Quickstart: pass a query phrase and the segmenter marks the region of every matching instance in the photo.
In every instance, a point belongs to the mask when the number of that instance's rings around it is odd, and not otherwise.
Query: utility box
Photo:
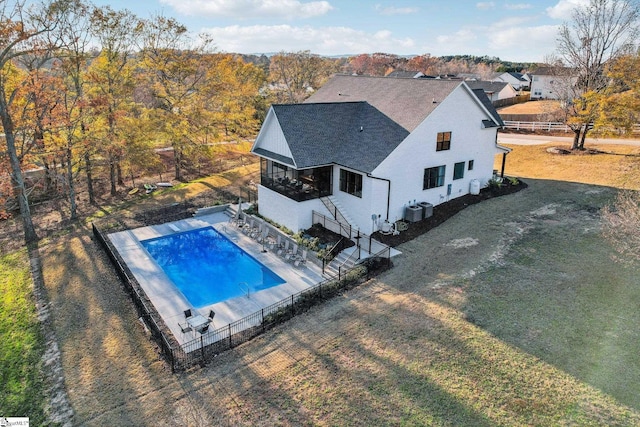
[[[411,205],[405,207],[405,220],[409,222],[417,222],[421,220],[422,218],[422,207],[417,205]]]
[[[433,205],[427,202],[421,202],[417,204],[422,208],[422,219],[428,218],[432,216],[433,214]]]

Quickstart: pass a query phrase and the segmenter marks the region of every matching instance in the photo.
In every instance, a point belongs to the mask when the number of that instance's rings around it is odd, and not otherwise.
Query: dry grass
[[[209,366],[174,376],[157,356],[113,270],[92,240],[88,229],[81,229],[43,247],[43,271],[60,347],[68,394],[75,411],[75,425],[223,425],[234,426],[365,425],[640,425],[640,363],[637,271],[611,265],[608,256],[613,250],[599,238],[597,211],[615,195],[613,189],[573,183],[596,179],[595,183],[614,187],[637,177],[632,161],[622,167],[605,155],[581,156],[547,155],[542,147],[516,146],[508,158],[507,174],[528,178],[529,188],[519,193],[473,205],[424,236],[402,245],[395,269],[298,317],[260,337],[216,358]],[[187,195],[157,194],[166,204]],[[625,156],[609,156],[626,162]]]
[[[542,100],[538,101],[531,101],[523,103],[517,104],[498,109],[501,114],[545,114],[557,111],[559,110],[559,102],[552,100]]]
[[[589,145],[587,149],[598,151],[594,154],[590,151],[578,152],[566,155],[548,153],[547,148],[556,147],[570,149],[570,144],[554,144],[524,146],[520,145],[506,145],[514,150],[507,156],[505,174],[516,177],[564,181],[640,190],[640,147],[625,145]],[[501,166],[501,159],[498,159],[494,167],[499,170]]]

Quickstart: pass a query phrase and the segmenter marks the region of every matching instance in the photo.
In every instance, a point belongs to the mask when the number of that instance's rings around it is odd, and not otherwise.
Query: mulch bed
[[[479,195],[468,194],[438,205],[433,208],[433,215],[430,217],[417,222],[407,223],[408,229],[397,235],[383,235],[378,231],[373,233],[372,237],[381,242],[389,246],[394,247],[411,240],[438,226],[468,206],[492,198],[514,193],[526,188],[527,184],[520,180],[518,184],[514,185],[507,183],[498,188],[485,188],[481,190]]]

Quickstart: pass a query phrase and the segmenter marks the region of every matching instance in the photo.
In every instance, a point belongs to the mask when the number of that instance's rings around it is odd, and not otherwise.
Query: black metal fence
[[[141,318],[151,332],[151,336],[160,349],[160,353],[170,366],[173,372],[198,365],[204,365],[218,354],[250,340],[256,336],[271,328],[357,284],[362,280],[368,280],[373,274],[391,267],[390,248],[386,247],[383,251],[370,257],[364,262],[347,271],[342,271],[338,277],[326,280],[304,291],[295,294],[228,325],[202,334],[198,338],[180,345],[168,329],[140,286],[118,254],[108,238],[102,233],[96,225],[92,224],[94,235],[109,257],[132,300]]]

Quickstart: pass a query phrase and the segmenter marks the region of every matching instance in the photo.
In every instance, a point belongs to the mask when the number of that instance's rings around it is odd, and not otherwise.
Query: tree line
[[[164,168],[155,148],[172,147],[175,160],[174,178],[180,181],[185,166],[214,157],[217,141],[254,137],[271,103],[300,103],[335,73],[383,76],[396,70],[419,71],[427,75],[474,73],[487,80],[496,72],[533,70],[536,64],[507,62],[494,57],[465,55],[434,57],[428,54],[409,57],[385,53],[362,54],[351,57],[324,57],[307,51],[279,53],[269,57],[216,52],[212,39],[204,33],[193,37],[179,21],[159,15],[142,19],[129,11],[94,6],[81,0],[44,0],[39,4],[21,0],[0,3],[0,115],[6,151],[0,153],[0,215],[11,202],[18,205],[27,243],[37,240],[29,205],[31,190],[23,177],[25,170],[37,167],[42,169],[44,194],[60,193],[68,200],[70,219],[77,218],[77,186],[82,182],[91,204],[96,200],[95,181],[108,179],[110,194],[115,195],[124,185],[125,179],[160,171]],[[575,8],[573,19],[562,27],[558,37],[558,54],[549,64],[577,71],[579,84],[571,85],[563,102],[566,122],[575,128],[577,147],[592,127],[636,123],[638,108],[638,51],[632,49],[637,38],[638,4],[625,0],[591,0],[588,6]]]

